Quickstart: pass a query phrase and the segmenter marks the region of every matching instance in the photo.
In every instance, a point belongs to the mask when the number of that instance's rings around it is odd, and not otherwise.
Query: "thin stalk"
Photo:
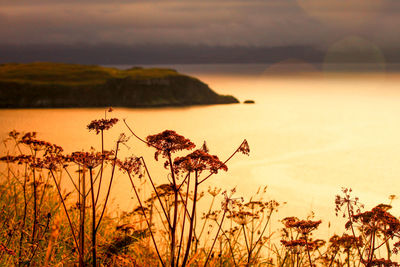
[[[157,254],[162,266],[164,267],[165,265],[160,254],[152,231],[151,226],[147,218],[145,211],[138,193],[134,184],[131,176],[130,173],[127,173],[132,185],[135,194],[140,206],[144,217],[148,228],[150,232],[153,243]]]
[[[183,198],[182,194],[179,192],[178,191],[181,201],[183,202],[185,210],[186,215],[190,220],[191,216],[188,209],[187,204]]]
[[[328,267],[331,267],[337,254],[339,250],[338,248],[335,252],[335,253],[332,258]]]
[[[229,238],[223,230],[222,233],[225,237],[227,241],[232,257],[233,262],[236,267],[237,265],[237,264],[235,260],[235,256],[231,243]],[[222,224],[218,224],[218,222],[216,222],[219,228],[223,227],[222,226]],[[224,214],[223,217],[225,216]],[[221,223],[223,222],[222,220]]]
[[[31,242],[33,245],[35,238],[37,222],[37,185],[36,180],[35,169],[33,166],[32,170],[33,174],[33,209],[34,207],[33,214],[33,224],[32,231]]]
[[[27,168],[25,164],[25,171],[23,187],[24,208],[23,213],[23,218],[20,232],[19,247],[18,262],[18,266],[21,266],[22,262],[22,246],[24,235],[24,229],[26,221],[27,205],[26,187],[27,179]]]
[[[388,242],[390,238],[392,238],[394,237],[389,235],[387,238],[386,236],[386,238],[380,245],[375,248],[375,250],[379,249],[381,247],[385,244],[389,245],[388,244]]]
[[[387,252],[387,260],[391,260],[391,252],[390,245],[388,241],[388,240],[385,241]]]
[[[248,254],[250,250],[249,248],[249,245],[247,239],[246,231],[245,226],[243,223],[242,226],[244,237],[247,250]]]
[[[212,245],[206,259],[205,264],[204,262],[204,267],[206,266],[209,260],[214,246],[218,237],[220,231],[222,227],[223,222],[226,214],[226,210],[225,209],[222,217],[221,222],[219,225],[219,227],[217,233],[215,237]],[[232,255],[233,253],[231,249]],[[233,260],[235,261],[234,257]],[[235,265],[236,267],[236,262]]]
[[[149,171],[145,161],[143,157],[140,157],[140,158],[142,162],[148,177],[149,177],[150,182],[156,195],[161,207],[166,218],[169,226],[169,228],[170,230],[172,226],[170,221],[170,217],[167,213],[164,207],[163,203],[160,198],[159,194],[155,186],[152,178]]]
[[[357,237],[356,237],[353,225],[352,216],[350,210],[350,202],[347,202],[347,209],[350,222],[351,230],[354,238],[354,242],[357,248],[357,250],[359,254],[360,258],[360,262],[361,262],[363,257],[359,247],[356,243],[357,241],[356,242]]]
[[[263,236],[266,229],[269,224],[272,214],[274,210],[275,209],[271,209],[269,215],[268,213],[268,218],[266,224],[265,224],[263,229],[259,237],[255,243],[255,245],[253,249],[255,249],[256,246],[260,241]],[[261,249],[261,245],[255,255],[256,256],[258,255]]]
[[[95,197],[93,180],[92,169],[93,168],[89,168],[90,178],[91,189],[92,205],[92,259],[93,267],[96,267],[96,259],[97,261],[96,252],[96,208]]]
[[[243,141],[239,147],[231,154],[231,156],[226,159],[218,168],[222,166],[228,162],[239,150],[239,149],[242,145],[244,141]],[[203,183],[205,181],[210,178],[214,173],[215,175],[215,172],[211,172],[211,173],[199,182],[199,184]]]
[[[183,240],[185,227],[186,219],[185,211],[184,212],[184,216],[182,225],[182,229],[181,234],[180,241],[177,258],[177,264],[175,265],[179,266],[179,262],[181,250],[183,243],[182,244]],[[190,183],[190,171],[187,176],[188,177],[187,187],[186,200],[184,203],[184,209],[187,210],[187,206],[189,193]]]
[[[286,262],[286,260],[288,257],[288,253],[285,253],[285,257],[283,259],[281,264],[279,265],[282,267],[283,267],[285,262]]]
[[[171,241],[170,245],[171,255],[171,267],[175,267],[175,257],[176,237],[177,218],[178,212],[178,195],[177,186],[176,182],[174,169],[173,167],[171,155],[170,151],[169,150],[167,154],[170,167],[170,171],[172,178],[174,194],[174,202],[173,219],[171,231],[170,230],[171,236]],[[185,264],[185,260],[184,258],[183,264]],[[192,220],[191,223],[193,221],[193,217],[192,216]],[[196,183],[197,185],[197,181],[196,179]],[[186,255],[185,253],[185,257],[186,259]],[[188,230],[191,231],[191,229]],[[190,244],[190,239],[189,242]]]
[[[372,262],[374,254],[375,248],[374,250],[375,242],[375,235],[376,231],[374,230],[372,233],[371,243],[370,248],[370,254],[368,262],[368,266],[370,266],[371,261]]]
[[[208,216],[207,218],[206,216],[205,221],[200,232],[199,237],[200,239],[205,228],[206,222],[207,224]],[[214,203],[215,197],[213,196],[210,206],[207,213],[208,215],[211,211]]]
[[[126,121],[126,119],[123,119],[124,124],[125,124],[128,129],[132,134],[133,136],[142,142],[149,146],[157,149],[158,150],[162,150],[162,149],[149,143],[135,134],[131,128],[129,126]]]
[[[181,187],[182,187],[186,180],[187,179],[188,179],[189,172],[185,177],[183,181],[181,183],[178,188],[178,192],[179,191]]]
[[[102,159],[100,169],[100,178],[98,188],[97,194],[95,202],[97,204],[100,193],[102,180],[103,176],[103,171],[104,159]],[[102,129],[101,131],[101,140],[102,154],[104,154],[104,133]]]
[[[14,200],[14,203],[15,217],[19,217],[18,214],[19,214],[18,209],[18,204],[17,206],[18,201],[18,197],[16,191],[16,184],[14,181],[12,184]],[[9,180],[9,184],[10,182],[11,177],[10,177],[12,173],[11,171],[9,162],[7,160],[7,179]]]
[[[195,174],[194,192],[193,199],[192,213],[191,215],[189,229],[188,241],[186,247],[186,249],[183,261],[182,262],[182,267],[186,266],[187,261],[189,256],[191,244],[192,244],[192,238],[194,229],[193,225],[194,225],[195,216],[197,199],[198,183],[198,173],[196,169]]]
[[[64,211],[66,215],[68,221],[72,234],[75,244],[75,245],[78,250],[78,254],[81,259],[84,256],[80,253],[79,248],[79,247],[77,239],[75,235],[74,228],[71,220],[69,216],[68,210],[67,210],[65,202],[62,196],[61,191],[54,175],[53,171],[50,168],[50,172],[54,181],[55,184],[61,201],[63,205]]]
[[[312,262],[310,252],[309,250],[308,239],[307,235],[304,235],[306,244],[306,249],[310,265],[310,267],[314,266],[312,264]]]
[[[38,212],[37,211],[37,187],[36,178],[35,167],[32,168],[33,186],[33,209],[34,207],[33,216],[33,222],[32,231],[31,242],[33,246],[33,244],[35,239],[37,223],[38,223],[37,216]],[[34,161],[36,158],[36,150],[34,150]]]
[[[46,192],[46,185],[49,183],[50,175],[47,175],[47,178],[45,184],[44,184],[45,186],[43,186],[42,194],[40,198],[39,205],[38,214],[42,213],[41,212],[41,209],[43,205],[43,203],[44,197],[47,191]]]
[[[250,265],[251,259],[253,248],[254,230],[255,232],[254,227],[254,220],[252,220],[251,223],[251,232],[249,246],[248,261],[248,265]],[[254,210],[255,209],[252,209],[252,213]]]
[[[348,267],[350,267],[350,249],[347,249],[347,261]]]
[[[96,229],[95,229],[97,233],[97,230],[101,222],[105,212],[106,207],[109,197],[113,180],[115,171],[116,163],[118,152],[120,141],[117,141],[116,149],[115,152],[115,156],[113,160],[113,164],[111,176],[110,181],[107,192],[105,200],[101,214],[97,223]]]
[[[27,266],[30,266],[33,259],[36,254],[37,250],[39,246],[39,244],[37,244],[34,248],[31,256],[27,264]],[[42,238],[47,231],[49,227],[50,219],[50,217],[47,217],[47,219],[45,229],[42,236]]]
[[[79,234],[80,248],[81,255],[85,255],[85,223],[86,203],[86,196],[85,194],[86,188],[85,173],[84,170],[80,180],[83,180],[79,183],[81,183],[82,189],[83,194],[80,194],[80,200],[81,198],[80,205],[80,230]],[[83,257],[79,257],[79,266],[82,267],[85,265]]]
[[[66,172],[74,187],[78,193],[79,194],[81,194],[79,187],[80,186],[77,186],[75,182],[74,183],[73,179],[68,170],[66,167],[63,167],[63,168]]]

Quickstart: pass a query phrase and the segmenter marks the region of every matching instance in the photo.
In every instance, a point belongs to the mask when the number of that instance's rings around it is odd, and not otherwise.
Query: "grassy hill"
[[[86,65],[55,63],[36,63],[22,64],[10,63],[0,65],[0,108],[81,107],[104,107],[108,106],[137,107],[173,106],[238,103],[237,99],[232,96],[226,96],[220,95],[211,90],[206,84],[195,78],[181,74],[174,70],[170,69],[150,68],[146,69],[138,67],[125,70],[91,65]]]

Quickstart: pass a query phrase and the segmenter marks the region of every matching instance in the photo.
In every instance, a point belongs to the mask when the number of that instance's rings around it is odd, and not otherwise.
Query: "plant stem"
[[[249,256],[250,251],[249,246],[247,239],[245,226],[244,224],[240,225],[242,226],[244,237],[247,250]],[[249,260],[248,258],[248,262],[249,264]]]
[[[101,162],[100,171],[100,175],[98,189],[96,198],[95,203],[97,204],[100,193],[102,180],[103,176],[103,172],[104,158],[103,158]],[[101,139],[102,155],[104,155],[104,134],[102,129],[101,131]]]
[[[225,209],[222,217],[221,222],[219,225],[219,227],[216,235],[214,239],[213,243],[207,256],[206,260],[204,264],[204,266],[206,266],[208,262],[212,252],[214,246],[218,237],[220,231],[222,227],[223,222],[226,214],[226,209]],[[232,256],[233,254],[232,250],[231,248]],[[235,263],[235,259],[233,257],[233,259]],[[235,265],[236,267],[236,262]]]
[[[175,265],[179,266],[179,261],[181,250],[183,244],[184,234],[186,219],[186,213],[184,210],[184,216],[182,226],[181,236],[180,239],[180,243],[178,251],[177,260],[177,264]],[[188,198],[189,194],[190,184],[190,172],[189,172],[187,177],[188,177],[187,185],[186,200],[183,204],[185,211],[187,208]]]
[[[107,192],[103,207],[102,211],[97,223],[96,230],[96,232],[101,222],[104,215],[109,197],[113,180],[115,171],[116,163],[119,147],[120,141],[117,141],[116,149],[115,152],[115,156],[113,160],[113,165],[111,174],[110,181]]]
[[[311,267],[313,266],[310,253],[308,242],[308,238],[307,235],[304,235],[305,240],[306,244],[306,249],[310,265],[310,267]]]
[[[359,247],[357,244],[357,237],[356,237],[353,225],[352,216],[350,210],[350,202],[347,202],[347,208],[350,224],[352,233],[354,238],[354,242],[357,248],[358,254],[359,252],[360,262],[362,262],[363,257]]]
[[[195,174],[195,178],[194,191],[193,200],[192,213],[190,219],[189,231],[188,240],[184,257],[182,264],[182,267],[186,266],[186,265],[189,255],[192,242],[192,238],[194,229],[193,225],[194,225],[195,216],[197,199],[198,183],[198,173],[196,169]]]
[[[25,171],[23,187],[24,208],[23,213],[23,218],[21,226],[20,234],[19,247],[18,262],[18,266],[21,266],[22,262],[22,246],[24,235],[24,229],[26,220],[27,206],[26,186],[27,178],[27,168],[25,164]]]
[[[50,168],[50,172],[54,181],[55,184],[61,201],[63,205],[64,210],[69,224],[75,244],[76,248],[77,248],[79,257],[81,258],[84,256],[80,253],[79,248],[79,247],[77,239],[75,235],[74,228],[71,220],[69,216],[68,210],[67,210],[65,202],[62,196],[61,191],[54,175],[53,171]]]
[[[85,255],[85,221],[86,201],[86,188],[85,173],[85,169],[83,169],[82,175],[82,179],[81,183],[82,187],[82,194],[80,194],[80,200],[81,198],[80,205],[80,214],[81,212],[80,219],[80,230],[79,234],[80,234],[79,238],[80,244],[80,249],[81,255]],[[83,257],[79,257],[79,267],[83,267],[85,265]]]
[[[36,180],[35,169],[33,166],[32,170],[33,174],[33,211],[33,224],[31,240],[32,246],[33,244],[35,239],[37,220],[37,185]]]
[[[239,149],[242,145],[244,141],[243,141],[239,147],[231,154],[231,156],[226,159],[218,168],[227,163],[239,150]],[[211,173],[199,182],[199,184],[203,183],[205,181],[211,177],[209,176],[213,176],[211,175],[215,174],[215,172],[213,172]]]
[[[170,231],[172,226],[171,224],[169,216],[167,213],[161,200],[158,192],[155,186],[152,178],[149,171],[147,166],[143,157],[140,158],[142,162],[148,177],[150,181],[154,191],[156,195],[161,207],[166,218],[169,226]]]
[[[131,173],[127,173],[132,185],[135,194],[140,206],[144,217],[149,230],[151,235],[152,239],[154,245],[158,256],[162,266],[164,267],[165,265],[159,252],[154,236],[152,232],[151,226],[148,220],[147,219],[144,208],[140,199],[139,195],[133,182],[133,180],[130,174]]]
[[[368,264],[369,267],[373,259],[374,253],[375,239],[376,231],[375,229],[372,233],[371,243],[370,248],[370,256],[367,264]]]
[[[169,150],[167,154],[170,167],[170,172],[172,177],[174,194],[174,201],[173,220],[172,225],[170,233],[171,233],[171,242],[170,246],[171,254],[171,267],[175,267],[175,257],[176,237],[177,218],[178,212],[178,194],[176,182],[174,169],[173,167],[171,155],[170,151]],[[183,266],[185,262],[185,258],[183,264]],[[196,183],[197,185],[197,181],[196,179]],[[190,228],[189,231],[191,230]],[[185,256],[186,258],[186,253]]]
[[[91,191],[92,203],[92,259],[93,267],[96,267],[96,223],[96,206],[95,202],[93,178],[92,172],[92,168],[89,168],[90,178]]]

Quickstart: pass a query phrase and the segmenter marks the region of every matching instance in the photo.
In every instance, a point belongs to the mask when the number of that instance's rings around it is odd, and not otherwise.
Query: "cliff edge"
[[[149,68],[134,67],[126,70],[92,65],[67,64],[59,63],[41,63],[24,64],[10,63],[0,65],[0,108],[53,108],[76,107],[105,107],[109,106],[122,107],[154,107],[199,105],[239,103],[235,97],[217,94],[204,83],[196,78],[181,74],[171,69]]]

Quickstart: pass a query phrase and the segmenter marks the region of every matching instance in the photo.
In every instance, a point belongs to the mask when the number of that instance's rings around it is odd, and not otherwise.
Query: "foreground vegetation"
[[[34,63],[24,64],[10,63],[8,64],[0,64],[0,108],[27,108],[82,107],[105,107],[109,106],[132,107],[148,107],[217,104],[239,103],[237,99],[232,96],[219,95],[198,79],[181,74],[174,70],[170,69],[150,68],[146,69],[138,67],[125,70],[106,67],[86,65],[55,63]]]
[[[358,198],[352,196],[352,189],[344,189],[335,201],[337,214],[347,219],[346,232],[333,236],[328,240],[322,240],[315,236],[322,221],[309,218],[304,220],[294,217],[287,217],[281,221],[282,228],[271,232],[269,226],[274,213],[278,211],[279,203],[266,199],[266,188],[261,188],[250,198],[246,200],[236,195],[235,189],[227,190],[211,188],[206,185],[219,171],[227,171],[229,161],[241,154],[249,155],[250,149],[245,139],[225,162],[210,154],[205,142],[199,149],[188,139],[170,130],[143,139],[134,133],[125,120],[127,134],[121,134],[111,150],[107,150],[104,138],[105,132],[119,122],[116,118],[106,118],[88,123],[88,130],[93,131],[101,141],[101,151],[76,152],[64,154],[62,147],[38,139],[35,132],[21,133],[12,130],[6,142],[6,154],[1,156],[0,211],[0,266],[71,266],[75,265],[110,266],[399,266],[394,260],[400,246],[400,220],[389,212],[391,205],[381,204],[365,212]],[[114,180],[118,175],[130,181],[132,194],[136,208],[113,217],[107,210]],[[125,159],[120,159],[121,150],[127,148],[131,138],[136,138],[155,151],[155,159],[161,163],[169,174],[166,178],[155,177],[143,157],[132,156]],[[198,205],[208,197],[210,204],[206,212],[201,213]]]

